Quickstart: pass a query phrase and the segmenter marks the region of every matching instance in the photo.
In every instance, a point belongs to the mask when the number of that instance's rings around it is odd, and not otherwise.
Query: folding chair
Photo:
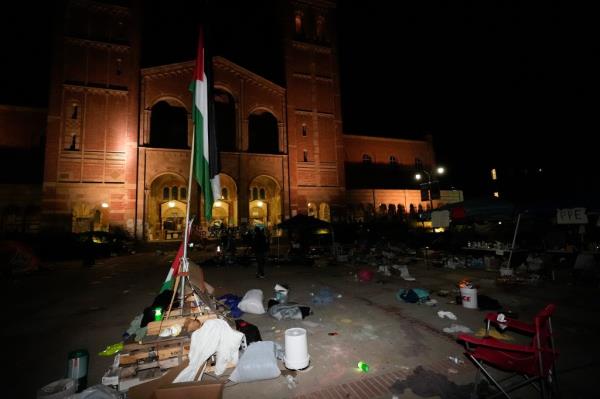
[[[488,334],[483,338],[479,338],[466,334],[460,334],[457,339],[464,342],[467,350],[465,354],[471,359],[478,368],[475,386],[472,397],[475,397],[482,372],[499,391],[487,398],[502,396],[511,399],[508,393],[530,384],[540,392],[542,398],[558,397],[558,387],[556,378],[555,365],[558,353],[555,349],[552,332],[551,317],[557,307],[553,304],[549,304],[537,314],[531,324],[508,318],[502,324],[498,320],[498,313],[489,313],[486,317],[487,330]],[[489,336],[489,331],[491,324],[504,325],[507,329],[532,336],[531,345],[520,345],[507,343]],[[501,370],[516,373],[507,378],[497,381],[491,375],[484,365],[488,365]],[[507,385],[502,385],[518,375],[524,378],[524,381]]]

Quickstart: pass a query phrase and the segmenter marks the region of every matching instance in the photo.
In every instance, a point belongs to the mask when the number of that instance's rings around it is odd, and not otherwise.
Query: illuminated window
[[[362,159],[363,163],[370,163],[368,164],[372,163],[372,159],[370,155],[366,154],[363,154]]]
[[[303,152],[303,160],[304,162],[308,162],[308,152],[309,151],[305,150]]]
[[[492,181],[493,180],[497,180],[496,168],[495,170],[495,168],[491,170]]]
[[[297,12],[295,16],[295,33],[298,35],[302,34],[303,30],[302,12]]]

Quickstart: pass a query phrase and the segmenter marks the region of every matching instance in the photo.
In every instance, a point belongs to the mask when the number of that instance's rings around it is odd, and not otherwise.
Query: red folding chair
[[[532,324],[525,323],[517,320],[506,318],[505,322],[499,323],[497,313],[490,313],[486,316],[487,330],[486,337],[479,338],[466,334],[460,334],[457,339],[464,342],[467,350],[466,354],[478,368],[475,386],[474,395],[477,391],[481,373],[500,391],[487,398],[502,396],[511,399],[508,393],[530,384],[540,392],[543,399],[551,397],[558,397],[558,387],[556,378],[555,365],[558,354],[555,348],[552,331],[551,316],[557,307],[551,303],[536,315]],[[489,331],[491,324],[504,325],[507,329],[532,336],[531,345],[520,345],[507,343],[489,336]],[[501,370],[516,373],[509,377],[499,381],[493,378],[484,365],[488,365]],[[519,374],[525,380],[507,385],[509,381]]]

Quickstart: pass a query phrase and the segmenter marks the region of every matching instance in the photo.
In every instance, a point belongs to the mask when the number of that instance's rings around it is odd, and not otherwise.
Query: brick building
[[[194,60],[140,69],[140,4],[136,0],[129,7],[87,0],[67,0],[56,18],[65,22],[56,24],[50,98],[48,107],[41,204],[42,227],[75,232],[121,226],[137,237],[152,240],[180,238],[185,213],[192,127],[190,83],[194,66]],[[221,155],[222,198],[214,205],[213,216],[228,225],[260,224],[270,227],[298,213],[306,213],[328,220],[350,216],[361,217],[386,204],[386,210],[420,206],[420,195],[413,182],[404,181],[400,187],[352,187],[345,180],[365,172],[357,165],[391,166],[406,173],[418,158],[428,168],[436,164],[431,140],[398,140],[343,134],[335,25],[335,2],[326,0],[299,0],[281,3],[285,87],[276,84],[222,57],[213,58],[215,117]],[[197,215],[202,200],[198,186],[194,185],[191,194],[191,212]],[[462,193],[443,192],[441,202],[461,200]]]

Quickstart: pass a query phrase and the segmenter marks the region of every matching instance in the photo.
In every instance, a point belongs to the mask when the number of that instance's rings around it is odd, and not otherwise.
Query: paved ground
[[[593,344],[599,322],[594,316],[599,309],[598,290],[567,285],[563,280],[538,287],[524,287],[517,290],[505,290],[495,285],[493,273],[469,270],[453,271],[427,268],[420,262],[408,267],[418,281],[408,282],[392,277],[377,277],[370,283],[357,282],[355,278],[356,267],[347,264],[328,267],[268,266],[266,280],[255,280],[252,266],[205,267],[206,280],[215,286],[218,294],[233,293],[241,296],[250,288],[261,288],[268,299],[275,283],[288,283],[291,287],[289,300],[312,306],[314,314],[302,321],[278,321],[267,315],[243,315],[244,319],[257,325],[264,339],[283,344],[285,329],[297,326],[307,329],[311,366],[298,374],[296,388],[289,388],[285,378],[227,386],[224,398],[288,397],[323,398],[431,397],[452,398],[468,397],[475,370],[468,362],[458,365],[448,360],[449,355],[464,359],[462,346],[456,342],[453,335],[441,332],[453,322],[437,317],[437,310],[451,310],[458,318],[457,322],[476,331],[483,326],[483,312],[447,303],[449,299],[432,295],[440,303],[435,307],[397,302],[395,295],[399,288],[422,287],[434,292],[440,289],[452,289],[458,280],[468,277],[480,284],[480,292],[492,296],[527,320],[546,303],[555,301],[559,306],[555,320],[561,357],[559,373],[563,396],[573,398],[595,397],[596,388],[591,376],[599,375],[600,368],[596,360],[600,350]],[[84,347],[90,351],[89,385],[97,383],[112,360],[95,355],[107,345],[117,342],[133,317],[150,304],[166,274],[173,253],[160,254],[150,252],[101,260],[91,269],[83,269],[78,261],[52,265],[51,270],[15,278],[4,283],[3,303],[7,304],[2,329],[5,357],[4,375],[9,391],[8,397],[33,398],[37,388],[64,376],[68,351]],[[311,305],[312,295],[326,286],[341,296],[330,305]],[[365,360],[371,368],[369,373],[360,373],[355,367],[359,360]],[[191,258],[199,258],[206,255],[195,251]],[[520,397],[533,397],[526,389]]]

